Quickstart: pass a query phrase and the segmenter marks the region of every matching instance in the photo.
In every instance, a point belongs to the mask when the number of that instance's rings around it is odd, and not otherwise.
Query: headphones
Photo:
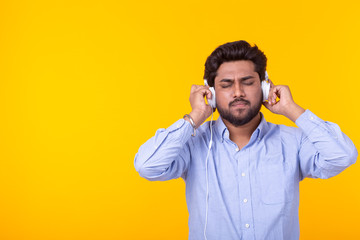
[[[263,95],[263,102],[265,102],[268,98],[270,87],[270,83],[268,78],[268,74],[266,70],[265,72],[265,80],[262,80],[261,83],[261,87]],[[212,98],[208,99],[207,99],[209,104],[212,108],[216,108],[216,104],[215,91],[214,87],[210,87],[209,90],[210,90],[212,94]],[[207,86],[209,86],[207,80],[208,79],[204,79],[204,84]]]

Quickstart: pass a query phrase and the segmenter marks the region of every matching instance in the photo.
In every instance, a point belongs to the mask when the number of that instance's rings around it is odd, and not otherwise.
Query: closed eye
[[[243,84],[249,86],[253,84],[255,82],[253,81],[246,81],[244,82],[243,83]]]
[[[231,86],[233,84],[231,83],[229,84],[222,84],[221,87],[223,88],[227,88]]]
[[[223,88],[227,88],[231,86],[233,82],[233,80],[229,79],[223,79],[220,81],[221,85],[219,85]]]

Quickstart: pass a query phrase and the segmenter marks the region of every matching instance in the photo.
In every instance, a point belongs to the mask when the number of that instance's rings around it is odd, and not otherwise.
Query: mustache
[[[250,102],[247,100],[241,98],[237,98],[239,99],[236,99],[228,104],[230,105],[228,106],[232,106],[232,105],[240,102],[247,105],[250,105]]]

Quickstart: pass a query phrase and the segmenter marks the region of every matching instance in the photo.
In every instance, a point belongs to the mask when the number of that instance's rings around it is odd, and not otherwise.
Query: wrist
[[[193,132],[192,136],[196,136],[196,126],[192,118],[189,114],[185,114],[183,118],[190,123],[193,128]]]
[[[189,114],[192,119],[193,120],[196,127],[197,129],[205,120],[203,116],[204,114],[201,113],[196,111],[191,111]],[[189,121],[190,123],[190,120]]]
[[[301,114],[302,115],[305,111],[305,109],[298,105],[294,102],[293,104],[288,107],[288,110],[286,114],[283,114],[292,121],[295,122]]]

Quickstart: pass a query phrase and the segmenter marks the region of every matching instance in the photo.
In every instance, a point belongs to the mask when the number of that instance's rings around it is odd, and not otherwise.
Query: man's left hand
[[[268,102],[264,102],[263,105],[273,113],[283,115],[288,118],[294,122],[296,121],[296,120],[305,110],[294,102],[289,87],[285,85],[275,85],[270,81],[271,86],[270,89],[269,93]]]

